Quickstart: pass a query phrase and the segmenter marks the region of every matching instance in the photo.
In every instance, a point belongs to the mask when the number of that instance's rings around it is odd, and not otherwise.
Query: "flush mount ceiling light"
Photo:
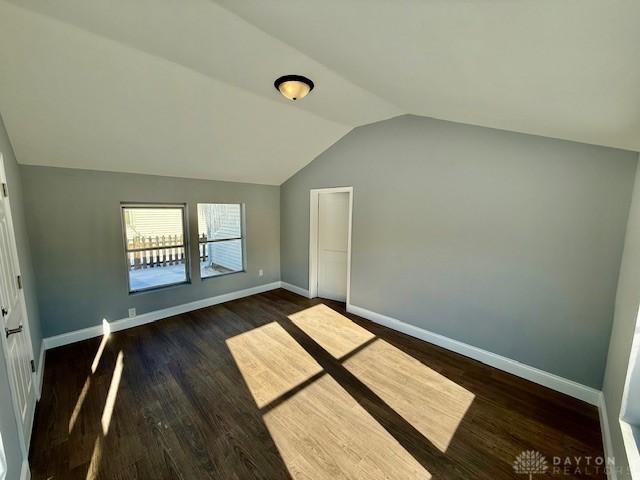
[[[286,75],[277,79],[274,83],[275,88],[285,97],[293,101],[304,98],[314,87],[314,83],[309,79],[303,76],[297,75]]]

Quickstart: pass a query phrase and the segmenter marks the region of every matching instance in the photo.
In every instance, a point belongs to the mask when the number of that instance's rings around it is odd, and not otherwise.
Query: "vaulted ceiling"
[[[397,0],[219,0],[0,0],[0,109],[20,163],[274,184],[280,184],[354,127],[406,113],[640,151],[640,2],[629,0]],[[313,79],[317,88],[303,100],[292,104],[272,88],[275,77],[290,73],[301,73]]]

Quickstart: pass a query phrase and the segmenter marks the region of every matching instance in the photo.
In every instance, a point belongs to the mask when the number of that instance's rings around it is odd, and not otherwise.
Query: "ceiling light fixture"
[[[285,97],[293,101],[304,98],[314,87],[314,83],[309,79],[303,76],[297,75],[286,75],[277,79],[274,83],[275,88]]]

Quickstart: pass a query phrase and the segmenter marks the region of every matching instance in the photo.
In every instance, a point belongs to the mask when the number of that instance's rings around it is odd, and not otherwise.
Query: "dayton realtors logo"
[[[550,466],[545,457],[538,451],[531,450],[521,452],[516,458],[512,465],[516,474],[528,475],[528,480],[534,480],[534,475],[544,475],[546,472],[552,476],[567,476],[584,475],[588,476],[605,474],[610,475],[617,473],[629,473],[629,467],[616,467],[614,458],[610,457],[594,456],[556,456],[552,457],[552,463]]]
[[[540,452],[531,450],[532,451],[524,451],[517,456],[513,464],[514,471],[518,474],[528,475],[529,480],[533,480],[533,474],[544,474],[548,469],[547,460]]]

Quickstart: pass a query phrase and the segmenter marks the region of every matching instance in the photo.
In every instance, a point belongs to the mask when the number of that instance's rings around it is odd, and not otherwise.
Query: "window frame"
[[[226,238],[224,239],[200,241],[201,237],[199,227],[199,223],[197,229],[197,252],[199,276],[201,281],[217,278],[240,273],[246,273],[247,269],[246,248],[246,226],[245,221],[246,215],[245,208],[245,204],[241,202],[219,202],[212,201],[208,202],[196,202],[196,218],[199,218],[199,213],[198,209],[199,205],[240,205],[240,237]],[[240,240],[241,244],[242,260],[242,268],[239,270],[203,277],[201,268],[200,267],[200,251],[201,245],[205,245],[211,243],[216,243]]]
[[[147,293],[169,288],[174,288],[183,285],[191,284],[189,231],[188,218],[188,209],[186,203],[168,203],[160,202],[156,203],[150,202],[120,202],[120,210],[121,224],[126,281],[128,295],[135,295]],[[128,255],[130,251],[128,248],[125,214],[126,209],[163,209],[180,209],[182,214],[183,244],[185,264],[185,280],[181,282],[177,282],[144,288],[142,289],[132,290],[130,278],[130,265]],[[162,249],[162,247],[154,249],[157,250]],[[174,246],[167,248],[177,248]]]
[[[636,324],[634,330],[622,398],[619,420],[623,441],[631,476],[635,480],[640,478],[640,469],[640,408],[637,403],[640,398],[640,313],[636,318]]]

